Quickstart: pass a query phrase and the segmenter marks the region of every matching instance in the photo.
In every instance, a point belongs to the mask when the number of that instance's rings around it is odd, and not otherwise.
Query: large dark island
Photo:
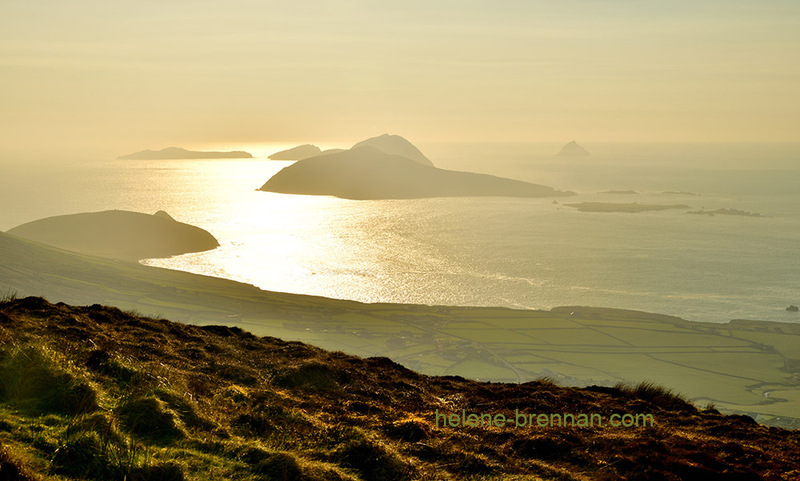
[[[387,199],[469,196],[549,197],[575,195],[571,192],[561,192],[545,186],[483,174],[446,170],[424,165],[402,156],[388,154],[370,146],[360,146],[347,151],[305,159],[283,169],[265,183],[259,190],[281,193],[324,195],[353,199]]]
[[[407,140],[396,135],[383,135],[358,143],[348,150],[306,158],[280,171],[266,182],[259,190],[281,193],[316,195],[328,195],[351,199],[396,199],[464,196],[551,197],[575,195],[574,193],[558,191],[546,186],[484,174],[447,170],[438,168]]]

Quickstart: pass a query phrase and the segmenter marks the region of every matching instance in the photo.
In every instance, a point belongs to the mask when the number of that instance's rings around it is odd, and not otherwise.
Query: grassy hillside
[[[697,479],[720,480],[797,479],[800,433],[763,426],[744,416],[722,416],[713,409],[700,410],[664,389],[647,384],[616,387],[563,388],[547,381],[512,384],[480,383],[457,377],[430,377],[415,373],[385,358],[364,359],[221,326],[195,326],[137,316],[109,306],[74,307],[31,297],[0,302],[0,479],[192,480],[196,479],[365,480],[441,479],[666,480]],[[588,427],[567,426],[516,426],[515,414],[585,413],[603,415],[604,425]],[[502,413],[510,419],[505,426],[461,426],[469,413],[496,416]],[[642,417],[640,427],[611,427],[608,420],[612,414],[652,416],[652,426]]]
[[[485,380],[523,382],[547,376],[572,385],[651,381],[668,386],[701,405],[712,402],[723,412],[747,413],[766,423],[800,428],[800,325],[744,321],[721,324],[691,322],[669,316],[613,309],[568,306],[547,311],[391,304],[372,304],[264,291],[242,283],[72,253],[0,233],[0,292],[40,296],[73,304],[106,304],[183,322],[234,325],[258,335],[268,335],[362,356],[384,356],[424,374],[459,375]]]

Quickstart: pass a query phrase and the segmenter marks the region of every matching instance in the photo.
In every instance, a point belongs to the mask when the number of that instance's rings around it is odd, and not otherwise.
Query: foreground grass
[[[221,326],[191,326],[136,316],[112,307],[53,305],[40,298],[8,299],[0,303],[0,480],[76,479],[105,480],[404,480],[419,479],[520,480],[549,479],[568,480],[793,479],[800,450],[800,433],[762,426],[743,416],[722,416],[712,409],[701,411],[670,390],[648,383],[612,387],[564,388],[546,380],[520,384],[480,383],[457,377],[428,377],[409,370],[385,358],[363,359]],[[538,413],[652,414],[656,424],[645,427],[448,427],[435,413],[503,413],[511,417],[515,412]]]

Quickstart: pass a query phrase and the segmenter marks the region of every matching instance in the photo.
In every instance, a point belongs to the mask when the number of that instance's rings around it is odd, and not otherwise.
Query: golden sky
[[[351,143],[382,132],[397,133],[417,142],[472,141],[800,141],[800,3],[796,0],[713,0],[406,1],[402,2],[327,0],[322,1],[176,0],[4,0],[0,5],[0,156],[30,151],[85,151],[116,155],[146,148],[268,142]]]

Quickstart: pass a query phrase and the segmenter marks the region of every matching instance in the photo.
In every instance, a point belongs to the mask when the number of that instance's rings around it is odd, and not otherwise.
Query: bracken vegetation
[[[780,480],[799,479],[800,433],[763,426],[744,416],[723,416],[710,407],[702,411],[667,389],[647,383],[611,387],[565,388],[546,380],[522,384],[480,383],[457,377],[430,377],[417,374],[385,358],[360,358],[268,337],[259,338],[237,328],[221,326],[193,326],[140,317],[112,307],[53,305],[40,298],[15,299],[11,296],[0,303],[0,480],[246,480],[539,480]],[[578,413],[652,415],[655,425],[634,427],[530,426],[444,426],[436,411],[463,419],[470,413],[489,414]]]

